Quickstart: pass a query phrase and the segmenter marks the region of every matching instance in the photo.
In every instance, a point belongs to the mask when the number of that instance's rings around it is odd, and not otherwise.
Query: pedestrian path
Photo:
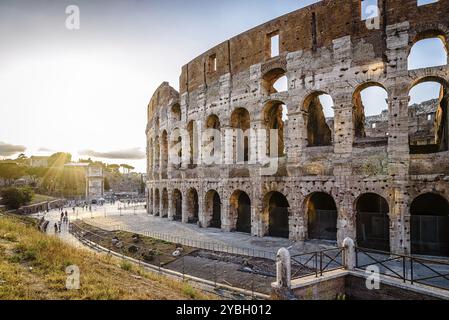
[[[326,241],[301,243],[282,238],[266,237],[262,238],[254,237],[249,234],[237,232],[223,232],[222,230],[213,228],[201,228],[194,224],[187,224],[175,221],[170,221],[166,218],[157,217],[145,214],[138,214],[140,215],[113,216],[85,218],[84,222],[106,230],[126,230],[132,232],[148,235],[156,235],[169,239],[177,239],[190,240],[195,247],[195,242],[207,243],[217,246],[227,246],[249,250],[255,250],[267,252],[274,254],[282,247],[289,248],[292,254],[297,254],[325,249],[335,246],[335,243]]]

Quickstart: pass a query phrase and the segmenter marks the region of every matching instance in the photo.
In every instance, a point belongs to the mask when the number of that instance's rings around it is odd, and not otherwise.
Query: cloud
[[[130,148],[132,149],[127,149],[119,150],[104,152],[99,152],[91,150],[84,150],[77,152],[82,156],[86,156],[106,159],[110,159],[133,160],[140,160],[145,159],[146,156],[144,152],[139,148]]]
[[[53,152],[53,150],[48,148],[42,147],[38,149],[38,152]]]
[[[26,150],[26,146],[8,144],[1,141],[0,142],[0,156],[11,156],[15,154],[24,152]]]

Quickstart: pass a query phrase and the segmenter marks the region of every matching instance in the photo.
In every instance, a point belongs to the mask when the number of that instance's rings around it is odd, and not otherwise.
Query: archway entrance
[[[206,195],[206,217],[207,221],[206,222],[208,227],[215,228],[221,228],[221,200],[219,195],[217,191],[213,190],[210,190]]]
[[[439,195],[431,193],[427,193],[417,197],[412,203],[410,208],[411,220],[411,251],[413,254],[444,256],[449,256],[449,204],[446,199]]]
[[[247,193],[239,190],[234,192],[230,199],[231,211],[231,217],[233,217],[235,222],[235,230],[239,232],[247,233],[251,233],[251,201]]]
[[[182,220],[182,194],[179,189],[175,189],[173,192],[172,205],[173,214],[173,218],[175,221],[179,221]]]
[[[159,189],[155,189],[155,210],[154,214],[155,216],[159,216],[160,214],[160,196]]]
[[[306,202],[306,206],[308,221],[308,238],[312,239],[333,240],[337,240],[337,220],[338,216],[335,202],[331,195],[323,192],[318,192],[309,196]]]
[[[289,204],[285,196],[278,192],[274,192],[267,195],[265,201],[266,201],[265,205],[268,205],[269,223],[269,228],[268,232],[269,236],[278,237],[289,238]]]
[[[191,223],[197,223],[198,221],[199,215],[198,217],[199,210],[198,195],[197,191],[193,188],[191,188],[188,192],[187,197],[188,221],[186,222]]]
[[[386,251],[390,251],[389,220],[389,207],[387,201],[382,197],[373,193],[367,193],[359,197],[356,204],[357,242],[358,246],[365,248]]]

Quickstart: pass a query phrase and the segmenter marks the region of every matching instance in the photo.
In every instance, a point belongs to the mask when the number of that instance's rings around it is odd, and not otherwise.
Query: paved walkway
[[[225,246],[244,249],[248,252],[253,251],[261,251],[276,254],[280,247],[291,248],[291,253],[295,254],[315,251],[331,247],[336,244],[329,242],[311,242],[301,245],[287,239],[270,237],[258,238],[245,233],[235,232],[224,232],[219,229],[209,228],[200,228],[195,224],[187,224],[145,214],[112,216],[88,218],[82,219],[87,223],[106,230],[125,230],[141,234],[152,235],[175,242],[180,242],[186,244],[186,241],[190,241],[192,245],[204,248],[208,244],[218,247]]]

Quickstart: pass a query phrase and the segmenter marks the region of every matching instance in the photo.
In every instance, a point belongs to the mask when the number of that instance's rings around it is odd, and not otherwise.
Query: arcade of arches
[[[258,237],[282,237],[301,242],[315,240],[340,245],[346,237],[353,238],[358,246],[396,253],[449,256],[449,67],[447,63],[449,43],[449,1],[438,1],[418,8],[416,0],[383,1],[379,12],[381,28],[367,31],[365,21],[359,21],[359,1],[319,1],[311,9],[301,9],[229,39],[206,51],[182,67],[178,89],[162,82],[148,103],[147,144],[147,167],[148,213],[227,232],[239,232]],[[275,55],[270,55],[268,38],[274,34],[280,38]],[[215,150],[221,150],[220,163],[202,163],[205,155],[215,156]],[[219,129],[219,135],[210,138],[199,137],[205,129]],[[322,23],[327,16],[339,11],[339,17],[331,23]],[[276,157],[265,146],[277,141]],[[277,170],[265,170],[271,160],[279,165]],[[216,64],[210,71],[207,63],[212,55]],[[310,22],[316,20],[319,30],[314,30]],[[266,129],[276,129],[273,135],[266,135]],[[218,143],[214,150],[204,147]],[[306,30],[298,39],[298,30]],[[229,131],[236,133],[227,139]],[[169,162],[178,157],[180,162]]]

